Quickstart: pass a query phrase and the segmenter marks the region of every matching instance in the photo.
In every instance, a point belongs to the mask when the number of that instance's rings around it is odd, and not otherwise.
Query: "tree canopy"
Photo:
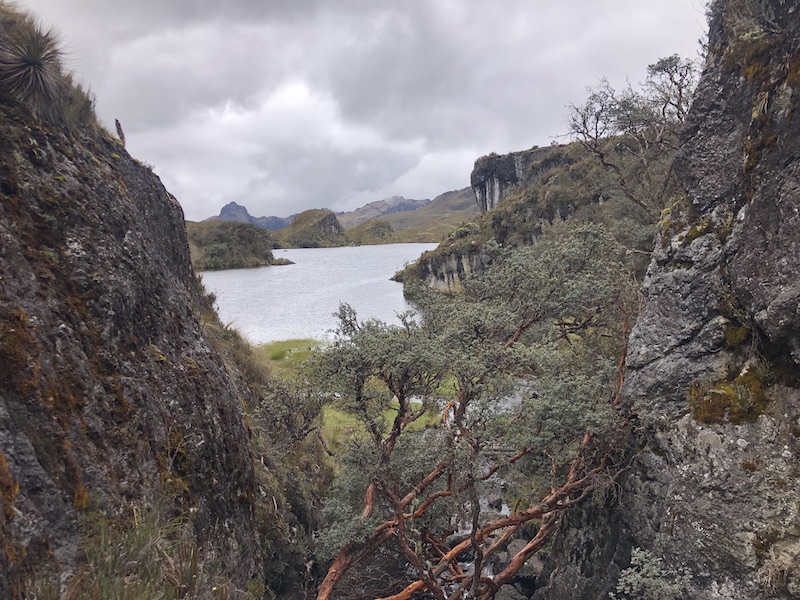
[[[489,243],[490,265],[486,272],[465,282],[464,293],[450,298],[420,287],[412,293],[419,314],[404,314],[398,326],[371,320],[361,322],[349,306],[341,306],[337,340],[310,360],[307,379],[330,403],[360,421],[362,428],[339,459],[340,471],[326,505],[327,526],[320,541],[319,554],[332,561],[317,598],[375,597],[408,598],[424,590],[439,598],[492,598],[497,587],[508,581],[553,532],[560,513],[608,482],[608,442],[619,420],[613,406],[618,385],[617,368],[629,318],[636,305],[632,282],[616,241],[599,225],[566,222],[546,228],[539,244],[512,250]],[[529,521],[538,525],[523,547],[492,579],[479,576],[484,567]],[[507,510],[496,512],[485,501],[492,489],[501,489]],[[371,576],[393,563],[395,578]]]

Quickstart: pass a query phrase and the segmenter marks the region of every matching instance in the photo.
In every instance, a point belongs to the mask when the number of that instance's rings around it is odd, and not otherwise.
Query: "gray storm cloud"
[[[647,64],[672,53],[694,57],[706,24],[701,0],[568,0],[558,3],[530,0],[483,2],[475,0],[396,0],[282,1],[142,0],[126,3],[97,0],[23,0],[20,4],[36,13],[44,23],[58,26],[67,42],[72,70],[96,92],[98,114],[107,125],[117,118],[124,124],[130,153],[152,164],[192,220],[209,217],[231,200],[247,205],[252,214],[283,216],[309,208],[349,209],[388,196],[429,197],[468,185],[472,163],[479,155],[545,145],[565,131],[566,105],[583,99],[586,88],[605,75],[616,85],[642,80]]]

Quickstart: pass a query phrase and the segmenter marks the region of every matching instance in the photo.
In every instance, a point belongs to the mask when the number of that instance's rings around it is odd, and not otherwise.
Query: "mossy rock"
[[[766,409],[769,403],[769,399],[765,392],[765,386],[756,369],[748,368],[732,381],[722,381],[712,382],[701,380],[694,381],[689,388],[689,403],[695,420],[702,423],[710,424],[726,422],[737,424],[755,421]]]
[[[740,346],[750,338],[751,329],[745,326],[738,326],[735,324],[731,323],[726,326],[724,333],[725,343],[728,348],[735,348]]]

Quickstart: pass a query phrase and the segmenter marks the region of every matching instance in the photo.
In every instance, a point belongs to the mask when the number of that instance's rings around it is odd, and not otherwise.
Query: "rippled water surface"
[[[209,272],[201,273],[205,286],[217,296],[218,311],[223,322],[235,326],[254,343],[300,338],[328,339],[337,323],[333,315],[341,302],[349,303],[355,308],[360,319],[375,317],[388,322],[397,322],[395,315],[409,309],[402,296],[402,284],[390,281],[390,277],[406,264],[417,259],[421,253],[434,248],[436,244],[395,244],[385,245],[318,249],[274,250],[275,258],[286,258],[296,263],[291,265]]]

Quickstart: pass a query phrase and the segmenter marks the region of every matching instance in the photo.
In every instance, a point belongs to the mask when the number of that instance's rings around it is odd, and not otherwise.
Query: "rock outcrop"
[[[493,209],[500,203],[508,189],[522,181],[525,175],[525,168],[531,159],[531,154],[535,152],[535,148],[530,151],[516,152],[503,155],[491,154],[477,159],[471,174],[471,185],[476,201],[482,212],[486,212]]]
[[[207,341],[197,317],[201,296],[192,270],[181,207],[148,168],[130,157],[118,142],[95,128],[71,130],[42,123],[20,104],[0,97],[0,598],[17,598],[26,579],[39,569],[66,576],[75,569],[80,553],[79,522],[88,511],[114,519],[151,504],[164,494],[178,499],[181,512],[191,516],[198,542],[219,561],[224,573],[240,587],[263,574],[263,553],[253,512],[257,489],[242,408],[250,393],[241,376],[228,367]]]
[[[604,598],[630,560],[631,548],[642,547],[663,560],[669,572],[687,568],[692,577],[682,597],[718,599],[800,597],[800,481],[797,466],[800,455],[800,7],[795,2],[724,0],[712,4],[708,59],[695,97],[682,150],[675,164],[686,196],[663,214],[662,231],[647,277],[645,304],[629,342],[623,400],[638,414],[639,430],[635,455],[616,505],[590,507],[573,516],[557,545],[537,598]]]
[[[502,155],[493,154],[477,159],[471,177],[473,194],[482,213],[472,222],[462,225],[447,237],[437,250],[423,256],[418,273],[430,287],[451,292],[460,289],[463,277],[484,268],[486,259],[482,251],[483,245],[490,237],[507,246],[519,246],[534,243],[540,234],[543,225],[598,205],[605,194],[604,182],[595,181],[589,186],[583,174],[593,159],[577,143],[539,148]]]
[[[429,253],[423,254],[417,262],[408,268],[414,272],[414,276],[433,289],[445,293],[456,293],[462,290],[462,283],[465,278],[473,274],[482,272],[486,265],[487,259],[480,246],[470,244],[468,247],[454,248],[447,252],[437,252],[434,258]],[[399,281],[404,281],[408,275],[404,274],[395,277]]]
[[[346,236],[344,228],[340,224],[336,216],[332,211],[324,209],[311,209],[298,214],[291,224],[277,235],[281,245],[291,247],[308,248],[341,246],[348,245],[349,241]]]

